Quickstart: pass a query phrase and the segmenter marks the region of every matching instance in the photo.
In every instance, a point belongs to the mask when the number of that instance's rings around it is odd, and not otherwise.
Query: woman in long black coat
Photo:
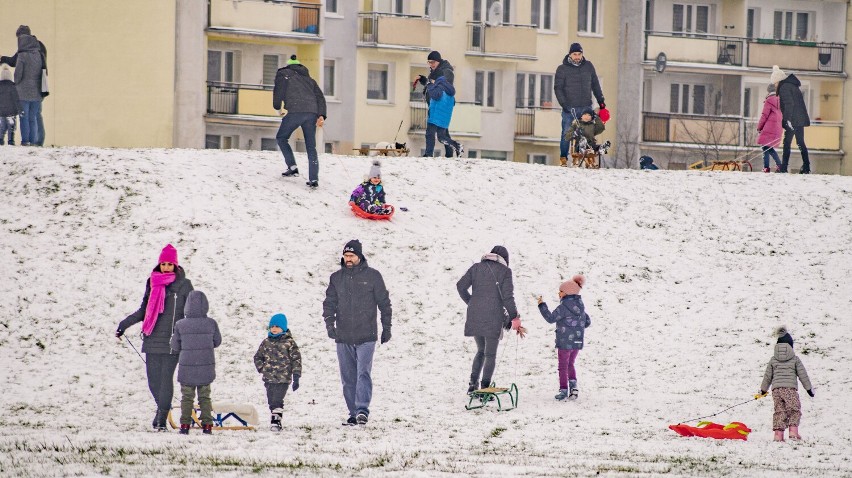
[[[117,328],[116,337],[120,338],[131,325],[142,322],[142,353],[146,354],[146,370],[149,389],[157,405],[157,411],[151,426],[158,430],[165,431],[168,413],[171,408],[174,389],[174,373],[178,362],[179,354],[170,348],[170,340],[174,330],[174,323],[184,318],[184,309],[186,300],[193,287],[184,270],[178,263],[177,250],[169,243],[160,253],[159,260],[146,283],[145,293],[139,309],[120,322]]]
[[[521,331],[520,320],[515,303],[511,270],[508,266],[509,256],[508,250],[502,246],[495,246],[490,253],[483,255],[481,262],[474,264],[457,283],[458,293],[467,305],[467,312],[464,335],[475,338],[477,351],[473,361],[469,384],[468,393],[480,388],[484,388],[490,385],[496,362],[497,349],[503,328]]]

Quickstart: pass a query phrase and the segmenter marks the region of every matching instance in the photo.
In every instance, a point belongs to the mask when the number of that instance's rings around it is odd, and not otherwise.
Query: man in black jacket
[[[792,141],[795,137],[803,162],[800,174],[810,174],[809,152],[804,139],[804,128],[811,125],[803,95],[800,88],[802,84],[794,74],[788,75],[775,64],[770,77],[770,82],[775,84],[782,114],[782,125],[784,129],[781,172],[786,173],[788,169]]]
[[[30,27],[26,25],[20,25],[16,31],[16,37],[20,38],[23,35],[31,35],[38,43],[38,49],[41,55],[43,62],[46,62],[47,52],[45,45],[33,35],[32,35]],[[37,111],[36,115],[38,131],[34,141],[31,142],[31,145],[43,146],[45,139],[45,133],[43,117],[41,107]],[[4,63],[14,68],[17,64],[19,52],[16,52],[12,57],[0,56],[0,66]],[[47,93],[41,93],[42,97],[46,97]]]
[[[340,269],[331,275],[323,304],[323,315],[329,338],[335,339],[344,397],[350,414],[344,425],[367,424],[372,391],[371,369],[378,332],[377,327],[377,307],[381,314],[381,344],[387,343],[391,338],[391,321],[392,313],[391,302],[381,274],[368,266],[362,251],[362,244],[357,240],[351,240],[345,245]]]
[[[567,160],[569,141],[565,136],[571,124],[583,109],[592,107],[592,94],[596,98],[600,109],[605,108],[604,98],[595,68],[592,63],[585,59],[581,45],[574,42],[570,47],[568,53],[556,70],[554,82],[554,91],[562,110],[562,132],[560,140],[560,161],[563,166],[567,165]]]
[[[275,81],[273,95],[273,108],[280,111],[283,105],[286,112],[282,111],[283,117],[276,139],[284,157],[287,169],[281,176],[292,177],[299,175],[293,151],[289,144],[289,137],[298,128],[302,128],[309,161],[309,179],[306,183],[310,188],[318,187],[318,156],[316,146],[316,127],[322,127],[327,116],[325,97],[318,85],[310,76],[308,69],[299,62],[296,55],[292,55],[286,66],[277,71]]]

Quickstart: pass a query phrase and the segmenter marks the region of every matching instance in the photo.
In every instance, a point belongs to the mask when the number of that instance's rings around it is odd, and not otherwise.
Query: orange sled
[[[682,436],[691,436],[720,439],[732,439],[747,440],[747,436],[752,431],[746,425],[740,422],[732,422],[727,425],[722,425],[711,422],[699,422],[697,427],[690,426],[682,424],[670,425],[669,428]]]
[[[356,216],[367,219],[376,220],[389,220],[393,215],[396,209],[391,205],[386,203],[386,207],[390,208],[391,211],[390,214],[372,214],[365,211],[359,207],[352,201],[350,201],[349,204],[352,211]]]

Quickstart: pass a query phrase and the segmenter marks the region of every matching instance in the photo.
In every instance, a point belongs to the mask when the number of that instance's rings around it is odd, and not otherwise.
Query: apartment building
[[[631,59],[619,74],[619,117],[617,138],[623,150],[634,151],[633,155],[650,154],[660,166],[672,169],[685,168],[697,161],[704,163],[717,159],[750,159],[758,168],[762,160],[756,141],[756,128],[773,64],[790,73],[795,73],[800,80],[812,123],[805,131],[805,141],[809,148],[813,172],[850,174],[844,160],[845,152],[852,144],[843,127],[845,106],[847,13],[847,1],[767,0],[648,0],[628,4],[622,10],[625,42],[621,53]],[[794,142],[791,167],[794,171],[800,167],[801,160]],[[644,26],[630,29],[629,25]]]

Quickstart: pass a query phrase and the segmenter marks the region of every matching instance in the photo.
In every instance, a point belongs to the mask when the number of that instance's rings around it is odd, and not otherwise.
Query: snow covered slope
[[[271,152],[0,147],[0,389],[0,475],[276,474],[282,472],[306,475],[450,474],[558,475],[849,476],[852,472],[850,276],[852,272],[852,179],[844,177],[616,170],[589,171],[479,160],[388,158],[382,165],[389,202],[406,208],[387,223],[355,218],[347,208],[348,195],[369,169],[370,158],[320,155],[320,189],[310,192],[302,179],[283,179],[281,155]],[[271,314],[284,312],[304,357],[302,388],[285,399],[285,432],[224,432],[210,437],[150,433],[154,405],[147,389],[143,364],[133,350],[113,337],[117,323],[139,306],[146,278],[166,242],[174,244],[194,286],[206,293],[222,332],[213,399],[253,403],[267,423],[264,389],[251,361]],[[383,273],[394,307],[393,341],[376,349],[371,422],[365,427],[341,428],[345,413],[333,345],[322,325],[321,304],[329,275],[336,269],[344,242],[359,237],[370,265]],[[498,384],[518,383],[521,406],[511,412],[465,411],[465,390],[475,344],[463,335],[464,307],[455,290],[456,279],[496,243],[509,248],[519,309],[530,334],[526,340],[505,339],[500,346],[496,376]],[[772,329],[786,323],[815,385],[815,400],[803,393],[802,443],[772,443],[772,398],[749,402],[710,419],[719,422],[742,421],[754,429],[747,443],[678,437],[667,425],[711,414],[750,399],[757,390],[773,347]],[[577,272],[588,277],[583,296],[593,322],[578,361],[580,400],[559,404],[552,399],[558,388],[553,329],[538,315],[533,296],[540,293],[554,307],[559,283]],[[139,346],[137,326],[128,335]]]

